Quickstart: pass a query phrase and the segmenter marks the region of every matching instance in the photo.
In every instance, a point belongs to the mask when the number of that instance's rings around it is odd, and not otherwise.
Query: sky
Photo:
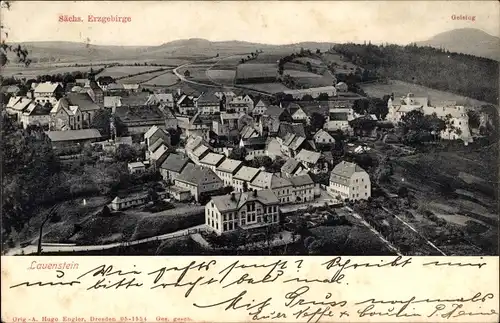
[[[132,1],[90,2],[23,1],[11,3],[10,10],[1,9],[2,21],[10,42],[35,41],[63,41],[86,42],[98,45],[158,45],[179,39],[202,38],[214,41],[235,40],[272,44],[286,44],[307,41],[332,42],[361,42],[405,44],[427,39],[439,33],[458,28],[476,28],[499,37],[499,3],[495,1],[322,1],[197,1]],[[87,21],[89,15],[130,17],[131,21],[126,23],[92,23]],[[59,15],[80,16],[84,22],[59,22]],[[453,15],[475,17],[474,21],[453,19]]]

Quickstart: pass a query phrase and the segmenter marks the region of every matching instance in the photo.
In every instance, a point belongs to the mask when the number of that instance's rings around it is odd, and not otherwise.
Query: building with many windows
[[[276,225],[279,221],[279,201],[275,194],[270,190],[261,190],[259,191],[252,191],[212,197],[211,201],[206,204],[205,209],[205,222],[208,227],[212,229],[215,233],[220,234],[233,231],[239,228],[246,230],[253,230],[272,225]]]
[[[371,182],[368,173],[358,165],[350,162],[342,161],[341,163],[337,164],[331,172],[330,177],[330,183],[327,190],[330,195],[334,197],[338,197],[341,199],[357,200],[368,199],[371,195]]]

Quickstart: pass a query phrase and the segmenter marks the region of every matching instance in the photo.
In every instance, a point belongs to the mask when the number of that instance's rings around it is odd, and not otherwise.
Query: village
[[[17,84],[2,87],[2,92],[9,96],[1,112],[14,125],[47,142],[61,165],[85,177],[88,164],[111,168],[119,161],[126,162],[126,175],[133,179],[118,189],[108,190],[92,215],[64,225],[72,226],[71,234],[57,235],[57,204],[47,212],[38,235],[34,229],[19,242],[10,241],[12,253],[41,253],[92,252],[177,239],[206,252],[225,254],[246,252],[271,253],[295,244],[302,239],[306,250],[290,252],[324,253],[338,236],[329,227],[344,228],[355,225],[364,236],[373,235],[368,249],[383,254],[453,254],[458,247],[441,248],[435,245],[436,235],[423,234],[424,229],[410,223],[418,216],[454,236],[464,253],[473,254],[483,250],[454,228],[446,228],[442,218],[415,202],[418,193],[411,194],[413,184],[396,174],[391,159],[416,155],[415,143],[425,142],[427,146],[443,145],[458,150],[482,145],[479,131],[469,125],[469,107],[452,102],[433,102],[430,98],[408,93],[400,98],[390,93],[371,103],[356,84],[333,80],[331,85],[318,87],[298,87],[275,94],[240,85],[204,84],[195,80],[188,71],[178,75],[181,81],[168,89],[121,83],[108,76],[100,76],[91,66],[83,78],[62,82],[50,81],[19,80],[26,93],[20,96]],[[143,227],[124,230],[134,233],[114,232],[105,239],[94,239],[81,230],[94,217],[120,218],[136,217],[147,222]],[[69,195],[85,208],[94,198],[86,193]],[[182,254],[183,250],[174,244],[170,252]]]

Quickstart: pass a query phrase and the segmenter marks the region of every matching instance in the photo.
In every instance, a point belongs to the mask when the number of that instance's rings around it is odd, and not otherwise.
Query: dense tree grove
[[[414,83],[436,89],[455,93],[487,102],[496,103],[498,95],[498,75],[499,71],[498,62],[488,59],[465,54],[453,53],[443,50],[430,47],[418,47],[414,45],[403,46],[395,45],[378,46],[370,44],[365,45],[350,43],[346,44],[338,44],[333,48],[353,63],[382,76]]]

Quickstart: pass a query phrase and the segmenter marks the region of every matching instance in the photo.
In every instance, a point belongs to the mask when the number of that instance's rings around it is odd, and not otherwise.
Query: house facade
[[[227,232],[231,232],[239,228],[246,230],[250,230],[262,228],[279,223],[279,200],[270,189],[252,192],[234,193],[230,195],[214,196],[210,202],[205,206],[205,224],[219,235]]]
[[[223,181],[214,173],[211,169],[191,164],[187,164],[183,171],[179,174],[175,180],[175,186],[185,189],[189,190],[191,194],[198,203],[203,194],[207,194],[222,189],[224,185]]]
[[[249,189],[254,190],[260,190],[271,189],[278,199],[281,204],[285,204],[293,202],[293,187],[291,182],[287,178],[281,177],[275,174],[264,171],[260,171],[258,175],[249,183]]]
[[[224,184],[224,186],[232,186],[233,184],[233,177],[240,169],[243,165],[243,162],[238,160],[227,158],[216,168],[216,173],[219,177],[219,178],[223,180]]]
[[[292,184],[293,190],[293,201],[298,203],[307,202],[313,201],[315,196],[314,192],[315,188],[315,184],[309,174],[303,174],[305,175],[293,176],[289,178],[289,179]]]
[[[233,181],[232,185],[235,192],[243,192],[249,188],[249,184],[253,181],[260,171],[259,169],[252,167],[244,166],[243,165],[235,175],[233,175]]]
[[[160,167],[160,173],[164,181],[168,183],[173,183],[178,176],[184,169],[189,162],[189,158],[183,156],[178,154],[170,153]]]
[[[327,192],[332,196],[342,200],[346,199],[353,200],[367,200],[371,195],[371,183],[370,178],[367,172],[356,164],[354,163],[343,161],[335,166],[330,175],[330,183]]]

